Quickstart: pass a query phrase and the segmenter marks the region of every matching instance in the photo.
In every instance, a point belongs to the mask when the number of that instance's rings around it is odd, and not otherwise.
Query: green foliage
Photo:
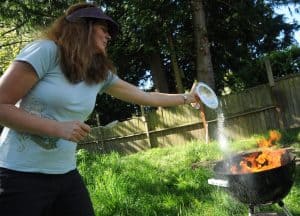
[[[25,46],[25,44],[31,41],[38,35],[37,31],[45,27],[59,15],[62,13],[63,8],[66,8],[68,4],[75,1],[50,1],[42,0],[38,1],[26,0],[20,0],[10,1],[6,0],[1,2],[0,13],[0,75],[3,73],[15,57],[18,52]]]
[[[299,25],[295,23],[291,24],[285,23],[282,15],[275,15],[273,8],[277,5],[272,5],[273,1],[267,4],[263,1],[254,1],[240,2],[238,1],[229,5],[224,2],[207,3],[207,9],[211,18],[208,24],[208,30],[209,38],[212,44],[211,50],[213,58],[213,62],[217,86],[220,91],[225,87],[229,87],[234,91],[239,91],[245,88],[267,82],[267,78],[264,65],[255,63],[264,56],[272,52],[280,51],[285,49],[295,42],[292,36],[293,29],[298,29]]]
[[[300,47],[294,46],[291,47],[280,52],[281,51],[274,51],[270,53],[270,59],[272,63],[273,76],[274,75],[276,79],[277,78],[283,77],[288,74],[299,73],[300,73]]]
[[[275,79],[284,77],[291,74],[295,74],[300,72],[300,47],[295,46],[291,46],[281,50],[273,51],[266,55],[258,58],[247,60],[246,59],[241,61],[241,68],[239,68],[238,73],[231,71],[227,71],[224,76],[224,80],[226,84],[223,86],[229,88],[235,92],[243,90],[260,84],[264,84],[268,82],[265,64],[264,61],[267,56],[271,64],[272,70],[273,75]]]
[[[79,1],[74,0],[66,0],[62,1],[50,0],[41,0],[37,1],[33,0],[15,0],[13,1],[5,0],[1,2],[0,12],[1,22],[8,23],[19,27],[24,26],[30,28],[40,26],[38,27],[43,27],[47,25],[51,22],[57,17],[61,15],[64,9],[70,5]]]
[[[31,41],[31,36],[25,32],[20,31],[20,29],[16,29],[15,30],[13,26],[8,25],[3,28],[0,28],[0,36],[1,34],[0,42],[0,75],[4,72],[15,57],[27,42]]]

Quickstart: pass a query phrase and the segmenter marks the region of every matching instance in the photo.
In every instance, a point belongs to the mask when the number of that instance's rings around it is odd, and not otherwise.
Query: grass
[[[213,176],[211,167],[207,166],[199,166],[195,169],[191,168],[195,162],[199,163],[207,161],[213,161],[221,159],[223,155],[218,146],[217,142],[213,142],[208,145],[194,141],[182,146],[163,148],[157,148],[131,155],[123,156],[116,153],[112,153],[108,155],[100,155],[89,153],[83,150],[78,151],[78,168],[83,176],[91,195],[92,200],[97,216],[128,215],[133,216],[177,216],[181,215],[192,216],[217,216],[224,215],[232,216],[234,215],[239,216],[248,215],[248,207],[234,199],[221,188],[213,186],[207,184],[207,179]],[[300,215],[300,208],[299,204],[300,196],[300,170],[298,166],[294,186],[284,201],[286,205],[293,215]],[[261,134],[245,140],[233,141],[229,143],[233,152],[254,148],[257,139],[266,134]],[[282,146],[293,146],[299,148],[300,138],[300,130],[292,130],[290,131],[283,131]],[[272,205],[261,208],[266,211],[272,211],[283,212],[277,205]]]

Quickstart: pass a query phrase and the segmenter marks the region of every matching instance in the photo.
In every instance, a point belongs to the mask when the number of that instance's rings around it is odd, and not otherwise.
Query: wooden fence
[[[245,138],[255,134],[265,132],[271,129],[279,129],[300,127],[300,74],[281,79],[276,81],[274,87],[267,84],[258,86],[241,92],[219,97],[221,109],[217,111],[206,108],[205,111],[208,124],[210,138],[215,139],[218,134],[218,121],[223,113],[224,119],[224,127],[221,131],[230,139],[236,139]],[[120,122],[111,128],[96,127],[92,129],[91,136],[84,140],[78,147],[94,151],[106,153],[113,151],[124,153],[131,153],[136,152],[154,147],[159,147],[177,145],[181,145],[195,139],[205,140],[205,133],[199,111],[188,105],[184,105],[165,109],[160,108],[154,112],[149,113],[141,117],[134,117],[128,121]]]

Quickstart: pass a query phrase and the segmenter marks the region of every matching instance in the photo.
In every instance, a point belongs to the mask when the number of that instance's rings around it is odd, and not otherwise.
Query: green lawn
[[[181,215],[194,216],[232,216],[234,215],[239,216],[248,215],[248,210],[247,206],[235,200],[222,189],[214,186],[208,185],[207,180],[213,176],[211,162],[222,158],[222,153],[219,148],[217,142],[213,142],[207,145],[206,144],[194,141],[181,146],[165,148],[161,149],[157,148],[131,155],[124,156],[114,153],[107,155],[98,155],[89,153],[83,150],[78,151],[78,167],[89,189],[95,210],[97,216],[127,215],[130,216],[163,216],[172,215],[176,216]],[[291,191],[284,200],[286,205],[293,215],[300,215],[300,168],[298,165],[295,183]],[[256,147],[256,141],[264,135],[257,135],[245,140],[230,142],[231,151],[235,152],[250,149]],[[281,145],[287,146],[291,146],[299,148],[300,138],[300,130],[291,130],[287,132],[282,132],[282,138]],[[262,210],[282,212],[283,211],[275,205],[262,207]]]

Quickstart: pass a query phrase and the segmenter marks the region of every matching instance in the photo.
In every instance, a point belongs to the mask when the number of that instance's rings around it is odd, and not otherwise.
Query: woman
[[[171,106],[192,103],[196,102],[194,88],[187,94],[166,94],[154,92],[147,93],[117,77],[113,72],[114,68],[107,56],[106,51],[107,45],[110,39],[115,37],[118,32],[118,24],[93,5],[84,3],[71,6],[62,17],[58,18],[46,32],[45,39],[32,42],[23,49],[0,79],[0,124],[5,126],[0,139],[0,208],[1,216],[31,216],[52,215],[89,216],[94,214],[90,199],[86,188],[76,168],[75,154],[77,142],[85,138],[92,129],[84,122],[93,109],[97,94],[104,92],[125,101],[142,105],[157,106]]]

